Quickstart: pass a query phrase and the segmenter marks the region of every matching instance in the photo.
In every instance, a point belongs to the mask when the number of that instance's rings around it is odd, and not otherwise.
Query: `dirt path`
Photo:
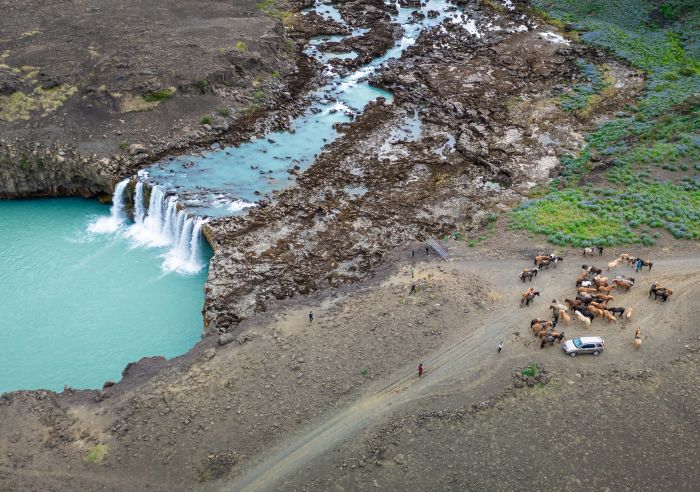
[[[556,270],[544,271],[533,285],[544,292],[534,308],[517,308],[517,297],[523,286],[513,278],[524,262],[518,260],[502,261],[456,261],[450,265],[462,271],[488,272],[490,280],[494,280],[494,291],[489,295],[502,299],[497,310],[487,312],[479,326],[466,332],[459,342],[442,349],[423,362],[429,371],[421,381],[417,379],[412,365],[388,377],[383,387],[359,399],[353,404],[277,450],[234,482],[225,486],[224,490],[273,490],[283,481],[368,426],[376,423],[406,404],[422,398],[439,396],[457,383],[463,393],[487,383],[495,371],[492,361],[488,372],[479,370],[492,355],[497,342],[508,329],[495,327],[516,327],[521,332],[526,346],[535,347],[527,329],[529,318],[544,317],[551,295],[559,298],[573,297],[573,279],[579,270],[580,259],[574,256]],[[636,273],[637,285],[630,293],[620,294],[618,301],[633,306],[634,315],[631,326],[643,326],[642,333],[654,343],[657,354],[671,349],[662,342],[676,332],[667,329],[669,320],[682,325],[697,293],[697,281],[700,274],[700,258],[665,259],[656,263],[654,273],[644,272]],[[605,359],[621,367],[639,360],[638,354],[631,352],[625,340],[633,336],[633,328],[621,329],[596,320],[589,331],[603,334],[608,342]],[[594,358],[577,358],[574,362],[564,358],[559,350],[554,349],[537,353],[556,364],[579,368],[594,369],[601,361]],[[652,278],[674,287],[673,304],[659,304],[645,299]],[[512,355],[499,360],[500,367],[530,354],[514,353],[512,335],[506,343]],[[585,334],[573,324],[566,329],[576,335]],[[605,265],[609,259],[595,258],[591,263]],[[631,274],[625,269],[618,269],[617,273]]]

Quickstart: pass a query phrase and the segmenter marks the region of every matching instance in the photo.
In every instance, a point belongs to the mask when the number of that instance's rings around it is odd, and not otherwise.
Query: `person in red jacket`
[[[421,377],[422,377],[424,370],[423,365],[421,362],[418,367],[418,376]]]

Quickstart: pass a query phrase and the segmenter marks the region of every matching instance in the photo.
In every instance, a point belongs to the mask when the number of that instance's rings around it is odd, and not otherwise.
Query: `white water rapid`
[[[163,270],[187,274],[193,274],[198,272],[206,265],[202,257],[201,232],[202,225],[208,220],[195,216],[191,216],[183,209],[179,210],[176,196],[167,196],[159,186],[152,186],[148,207],[144,208],[145,187],[143,182],[138,181],[135,188],[134,205],[134,222],[125,228],[121,226],[127,221],[126,206],[127,197],[125,191],[129,182],[128,179],[119,183],[115,189],[110,217],[102,217],[90,224],[89,231],[93,233],[113,233],[121,231],[132,240],[135,246],[166,248],[164,255]]]

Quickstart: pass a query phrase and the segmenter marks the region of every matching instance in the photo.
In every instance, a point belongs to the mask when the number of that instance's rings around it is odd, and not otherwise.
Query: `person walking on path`
[[[415,249],[412,249],[412,259],[415,258]]]
[[[498,343],[497,353],[500,354],[503,348],[504,344],[503,340],[500,340]]]
[[[409,295],[415,294],[416,292],[416,285],[417,284],[413,283],[410,290]]]
[[[418,367],[418,374],[419,378],[421,378],[424,372],[423,364],[421,362]]]
[[[426,255],[427,256],[429,256],[429,247],[427,246],[425,247]]]
[[[643,260],[640,258],[638,258],[636,264],[636,272],[639,272],[641,269],[643,264]]]
[[[312,323],[314,318],[313,312],[314,311],[310,310],[308,316],[310,325]]]

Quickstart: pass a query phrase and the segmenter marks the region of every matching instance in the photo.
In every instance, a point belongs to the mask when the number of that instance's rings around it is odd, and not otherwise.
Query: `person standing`
[[[421,362],[418,367],[418,374],[419,378],[421,378],[424,372],[423,364]]]
[[[308,316],[310,325],[312,323],[314,318],[313,312],[314,311],[310,310]]]
[[[502,340],[501,339],[498,343],[497,353],[500,354],[502,350],[504,345],[504,341]]]
[[[416,258],[415,257],[415,249],[412,249],[412,259]]]
[[[416,285],[417,284],[413,283],[410,290],[409,295],[415,294],[416,292]]]
[[[427,246],[425,247],[426,255],[427,256],[429,256],[429,247]]]
[[[642,267],[643,261],[640,257],[639,259],[638,257],[636,267],[636,272],[638,272],[640,271]]]

